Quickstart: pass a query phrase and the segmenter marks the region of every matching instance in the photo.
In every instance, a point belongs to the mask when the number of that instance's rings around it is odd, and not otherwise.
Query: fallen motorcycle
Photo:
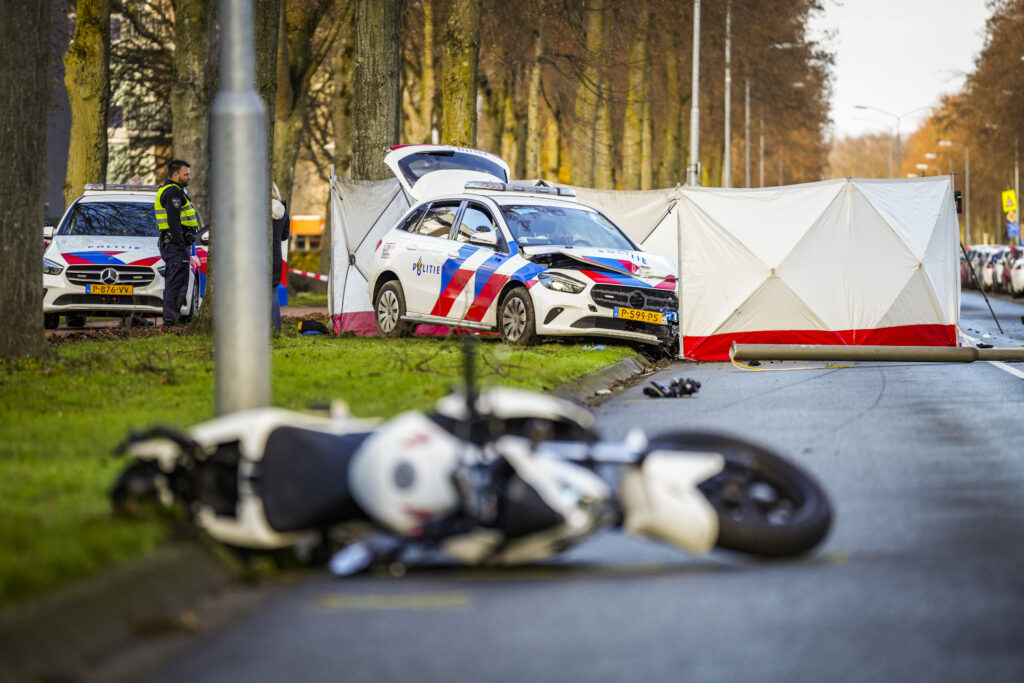
[[[592,414],[573,403],[545,395],[507,389],[474,392],[469,371],[466,391],[444,397],[431,413],[409,412],[378,424],[340,414],[327,417],[268,408],[230,414],[195,426],[188,434],[161,427],[130,436],[120,449],[132,457],[110,494],[116,507],[147,499],[182,506],[188,519],[218,542],[248,551],[294,548],[304,557],[333,555],[328,566],[337,575],[354,574],[376,564],[403,566],[442,556],[469,565],[521,564],[552,556],[604,528],[617,527],[631,534],[670,543],[696,555],[718,548],[764,557],[794,556],[810,551],[827,536],[832,516],[826,493],[807,473],[775,453],[740,439],[712,433],[676,432],[650,438],[635,430],[621,442],[601,441],[594,430]]]

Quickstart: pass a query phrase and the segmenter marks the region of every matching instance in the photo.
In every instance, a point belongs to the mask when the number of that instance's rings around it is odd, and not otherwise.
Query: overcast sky
[[[835,34],[829,43],[837,57],[834,69],[832,118],[837,136],[884,130],[883,124],[891,126],[896,122],[892,116],[854,109],[855,105],[866,105],[901,116],[918,108],[936,106],[942,94],[959,90],[983,45],[985,22],[988,16],[984,0],[822,0],[826,11],[812,25],[812,37],[821,40],[821,31],[830,30]],[[901,134],[915,129],[925,111],[901,118]]]

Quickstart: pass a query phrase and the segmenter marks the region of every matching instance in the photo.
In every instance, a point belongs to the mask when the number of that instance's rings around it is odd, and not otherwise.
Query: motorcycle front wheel
[[[713,433],[681,432],[662,435],[651,441],[649,450],[680,449],[719,453],[725,458],[725,465],[722,471],[701,483],[698,487],[718,514],[719,523],[717,547],[764,557],[782,557],[799,555],[808,552],[824,540],[831,526],[832,515],[830,503],[822,487],[808,474],[782,457],[762,447],[735,438]]]

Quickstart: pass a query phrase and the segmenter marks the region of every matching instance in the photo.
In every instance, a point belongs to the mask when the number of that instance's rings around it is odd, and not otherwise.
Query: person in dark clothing
[[[167,326],[179,324],[180,310],[184,304],[187,291],[191,247],[198,230],[198,217],[186,188],[191,178],[190,165],[183,160],[171,160],[168,169],[168,179],[157,192],[154,208],[159,231],[158,244],[161,256],[165,264],[163,302],[163,324]]]
[[[281,329],[280,303],[277,288],[282,278],[283,261],[282,254],[282,243],[290,237],[289,224],[290,220],[287,210],[286,204],[282,199],[277,186],[273,182],[272,187],[271,214],[272,218],[271,265],[271,321],[275,332],[279,333]]]

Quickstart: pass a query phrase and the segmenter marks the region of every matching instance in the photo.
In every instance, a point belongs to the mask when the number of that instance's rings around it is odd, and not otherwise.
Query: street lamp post
[[[870,106],[862,105],[855,105],[854,109],[869,110],[874,111],[881,114],[892,117],[896,122],[896,136],[897,158],[897,173],[901,172],[902,165],[902,151],[900,133],[900,125],[902,118],[906,117],[931,107],[921,107],[899,115]]]
[[[692,83],[690,133],[690,162],[687,169],[687,178],[686,185],[691,186],[699,185],[699,163],[698,159],[699,135],[699,65],[700,43],[700,0],[693,0],[694,17],[693,38]]]
[[[969,149],[966,145],[946,140],[938,141],[939,147],[951,147],[958,146],[963,148],[964,152],[965,174],[965,203],[966,207],[965,212],[965,240],[967,244],[971,244],[970,196],[970,178]]]

